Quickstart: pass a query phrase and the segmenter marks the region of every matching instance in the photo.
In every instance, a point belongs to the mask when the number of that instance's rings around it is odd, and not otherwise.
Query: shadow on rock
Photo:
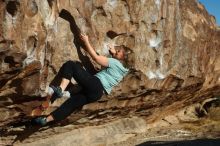
[[[86,69],[88,71],[92,74],[96,73],[97,71],[94,66],[91,62],[88,56],[84,55],[83,54],[80,49],[81,47],[84,48],[85,48],[85,46],[83,42],[81,41],[80,37],[81,31],[79,27],[78,27],[74,18],[69,11],[68,11],[64,9],[63,8],[59,15],[60,17],[69,22],[71,31],[73,33],[74,37],[74,43],[76,47],[79,58],[83,65]]]
[[[136,146],[219,146],[220,144],[220,139],[199,139],[197,140],[181,141],[166,142],[162,141],[156,141],[146,142]]]
[[[52,123],[44,127],[34,124],[33,119],[33,117],[23,117],[22,119],[15,122],[14,121],[10,123],[5,126],[0,128],[1,137],[15,136],[17,137],[13,140],[12,145],[19,141],[20,142],[24,141],[24,140],[29,138],[29,137],[37,132],[41,132],[46,130],[50,128],[56,127],[58,125],[54,123]]]

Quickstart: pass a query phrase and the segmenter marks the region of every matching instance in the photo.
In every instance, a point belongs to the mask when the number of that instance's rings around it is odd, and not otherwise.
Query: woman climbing
[[[78,84],[83,88],[81,93],[85,96],[81,97],[75,96],[71,97],[64,102],[63,104],[50,114],[47,116],[35,118],[34,121],[35,123],[43,126],[52,121],[59,121],[64,119],[72,113],[76,109],[86,104],[99,100],[103,94],[110,94],[113,87],[119,84],[119,83],[128,72],[128,69],[124,67],[122,62],[125,60],[126,56],[125,49],[122,47],[116,50],[114,47],[110,47],[109,51],[112,56],[111,58],[106,57],[101,55],[98,55],[91,45],[88,36],[80,33],[80,38],[85,45],[85,49],[89,54],[95,62],[104,67],[104,69],[94,75],[92,75],[85,70],[78,62],[74,61],[68,61],[64,63],[60,70],[62,79],[60,85],[56,87],[52,87],[54,91],[53,96],[53,101],[55,97],[56,98],[62,97],[65,90],[67,86],[70,83],[72,76]]]

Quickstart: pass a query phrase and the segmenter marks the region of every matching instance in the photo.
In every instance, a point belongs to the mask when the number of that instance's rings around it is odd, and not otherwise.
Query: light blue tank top
[[[112,58],[108,58],[108,67],[97,73],[95,76],[99,78],[105,90],[109,95],[111,91],[114,86],[118,85],[118,84],[128,72],[129,70],[123,66],[121,62],[119,60]]]

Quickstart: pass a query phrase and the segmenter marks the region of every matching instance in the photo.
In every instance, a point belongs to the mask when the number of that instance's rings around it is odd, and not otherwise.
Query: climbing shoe
[[[51,97],[51,102],[53,103],[57,98],[61,98],[63,95],[63,93],[61,87],[57,86],[59,87],[51,86],[51,88],[52,88],[54,92]]]
[[[34,119],[33,118],[32,124],[36,125],[45,126],[47,124],[46,117],[39,117]]]

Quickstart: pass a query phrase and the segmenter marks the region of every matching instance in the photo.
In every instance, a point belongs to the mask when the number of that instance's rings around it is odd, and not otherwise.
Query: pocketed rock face
[[[40,96],[45,95],[45,91],[63,63],[69,60],[78,60],[92,73],[96,72],[98,65],[94,63],[83,49],[79,37],[80,32],[87,33],[92,44],[99,54],[108,55],[108,44],[117,45],[124,45],[127,49],[129,56],[127,62],[132,69],[120,85],[115,88],[110,96],[105,96],[98,102],[84,106],[82,111],[76,111],[68,120],[67,127],[54,127],[49,130],[43,129],[31,137],[27,136],[20,144],[44,144],[49,143],[60,145],[64,143],[52,142],[49,137],[45,143],[41,140],[47,133],[56,139],[56,133],[68,139],[66,143],[77,143],[82,146],[91,143],[95,145],[110,144],[135,144],[149,140],[153,136],[161,135],[168,135],[168,140],[179,134],[174,132],[164,134],[168,128],[189,130],[178,137],[183,139],[204,137],[204,133],[216,138],[220,130],[219,123],[219,115],[215,111],[219,111],[219,100],[213,100],[220,96],[220,32],[213,16],[209,15],[203,6],[195,0],[68,0],[0,0],[0,98],[1,128],[4,134],[0,140],[0,144],[9,144],[18,137],[19,133],[31,133],[22,129],[14,129],[6,125],[27,117],[22,114],[29,114],[32,108],[39,104]],[[86,130],[90,130],[89,134],[94,136],[84,143],[80,140]],[[134,119],[138,121],[146,121],[147,125],[133,126],[137,130],[131,131],[132,124]],[[101,129],[105,129],[106,133],[93,133],[96,125]],[[79,136],[73,140],[65,135],[66,131]],[[132,120],[127,131],[125,121],[128,120]],[[212,100],[209,104],[201,104],[208,99]],[[106,141],[106,137],[114,136],[111,140]],[[75,126],[69,123],[79,120]],[[197,125],[193,125],[193,121],[199,121]],[[83,128],[80,133],[76,128]],[[146,134],[150,128],[152,133]],[[121,123],[121,126],[117,127],[117,123]],[[207,131],[202,128],[208,126]],[[189,122],[189,125],[180,123]],[[114,133],[111,128],[117,129]],[[155,140],[167,140],[159,138]],[[53,130],[58,131],[53,134]],[[112,120],[115,124],[111,125]]]

